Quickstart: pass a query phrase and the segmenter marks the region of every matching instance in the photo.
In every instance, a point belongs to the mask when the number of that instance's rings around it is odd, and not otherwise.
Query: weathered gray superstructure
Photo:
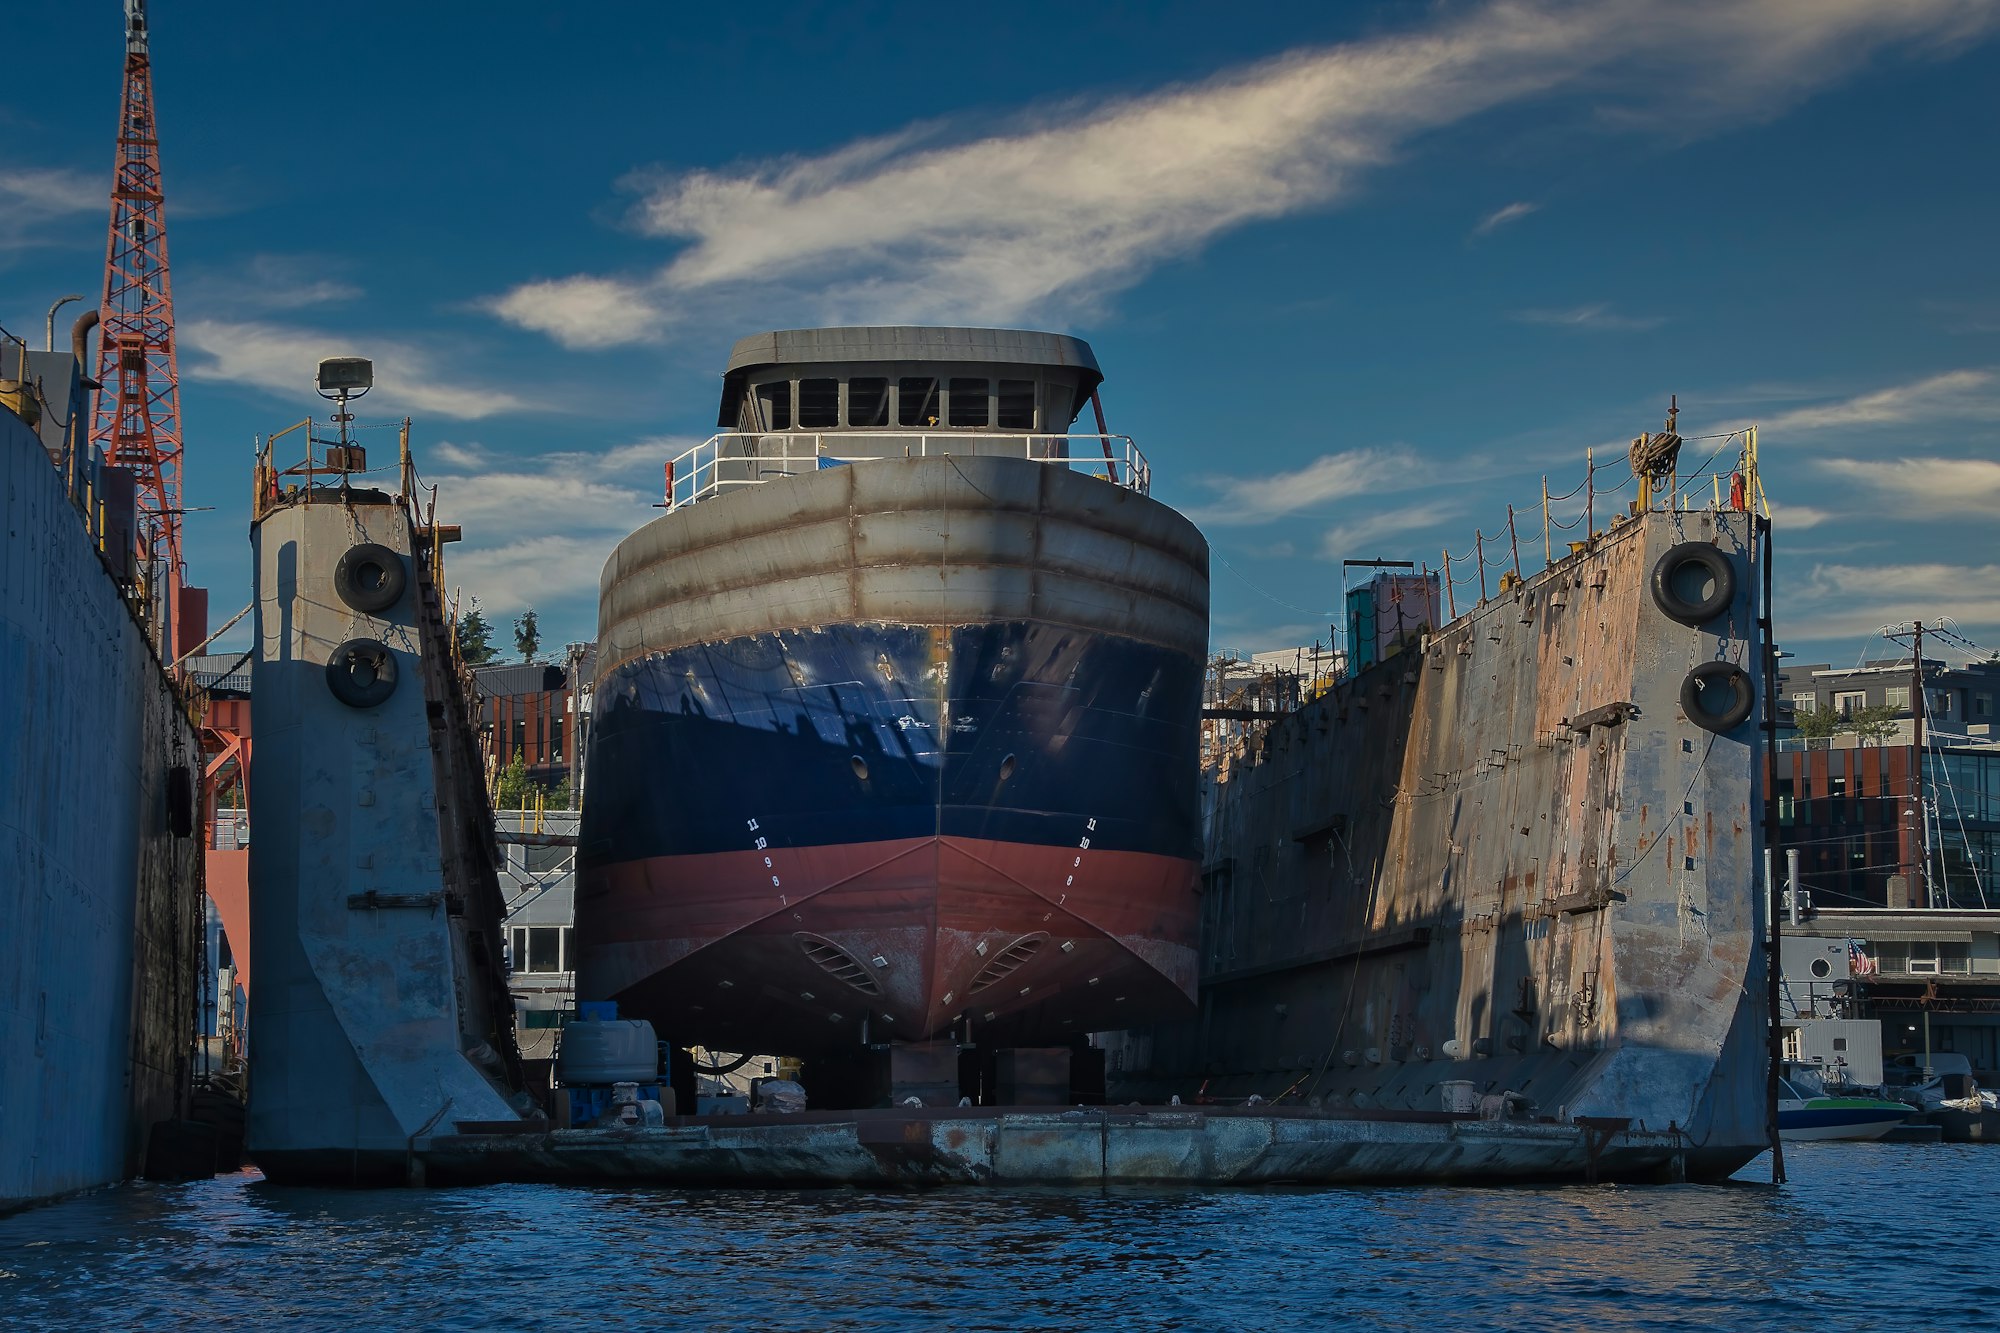
[[[198,981],[201,920],[201,849],[192,824],[200,758],[194,726],[147,633],[133,554],[132,478],[89,448],[83,322],[73,352],[31,353],[9,340],[0,353],[0,726],[0,1210],[123,1178],[142,1169],[150,1125],[183,1114]]]
[[[249,856],[253,951],[249,1152],[267,1175],[279,1181],[396,1182],[418,1178],[429,1138],[467,1123],[517,1124],[526,1110],[502,953],[492,821],[463,691],[448,642],[431,565],[440,530],[412,509],[407,443],[399,493],[352,487],[344,473],[259,463],[253,530],[257,611],[252,703],[257,748],[249,804],[261,814]]]
[[[1110,1041],[1113,1096],[1189,1094],[1233,1102],[1252,1097],[1387,1114],[1455,1110],[1517,1120],[1669,1132],[1690,1173],[1726,1175],[1766,1145],[1768,1012],[1759,864],[1758,730],[1765,645],[1759,611],[1760,520],[1738,508],[1626,515],[1550,568],[1501,592],[1279,719],[1256,727],[1207,771],[1201,1017],[1190,1023],[1125,1034]],[[1622,1153],[1622,1171],[1645,1166],[1645,1154]]]

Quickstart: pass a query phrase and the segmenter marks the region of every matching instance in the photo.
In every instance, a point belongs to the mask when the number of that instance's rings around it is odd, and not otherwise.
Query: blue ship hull
[[[1193,998],[1201,661],[1186,652],[1071,627],[1021,621],[948,627],[842,624],[701,644],[627,661],[598,681],[580,843],[578,913],[584,993],[611,997],[685,1039],[736,1049],[789,1050],[840,1039],[867,1014],[880,1034],[919,1040],[948,1030],[967,1013],[1018,1045],[1069,1040],[1136,1007],[1185,1012]],[[1002,995],[978,979],[1009,950],[1023,964]]]

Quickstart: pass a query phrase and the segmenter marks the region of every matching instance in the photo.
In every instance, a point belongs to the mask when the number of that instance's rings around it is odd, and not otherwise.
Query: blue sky
[[[592,636],[597,572],[616,539],[653,516],[663,459],[712,430],[720,367],[734,338],[776,326],[903,321],[1044,327],[1086,336],[1104,364],[1110,428],[1136,437],[1154,465],[1155,495],[1197,517],[1212,540],[1216,646],[1278,648],[1324,636],[1346,556],[1431,560],[1505,527],[1505,509],[1575,485],[1587,446],[1615,456],[1679,394],[1684,435],[1758,424],[1778,519],[1779,635],[1801,657],[1851,661],[1886,622],[1951,617],[1972,640],[2000,647],[2000,271],[1993,218],[2000,215],[2000,0],[1603,0],[1599,3],[1013,5],[977,13],[921,4],[769,5],[702,14],[649,5],[298,6],[157,0],[151,5],[187,433],[188,555],[220,619],[248,598],[247,475],[255,439],[305,415],[318,356],[364,352],[379,368],[364,419],[415,416],[418,460],[468,534],[449,569],[497,620],[535,604],[550,643]],[[98,291],[120,67],[120,4],[41,5],[8,20],[15,60],[0,93],[0,325],[36,336],[56,295]]]

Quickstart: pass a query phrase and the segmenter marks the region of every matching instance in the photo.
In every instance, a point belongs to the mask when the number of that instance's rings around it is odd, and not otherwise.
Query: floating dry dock
[[[1675,1131],[1651,1131],[1617,1122],[1489,1119],[1441,1112],[1360,1113],[1267,1106],[906,1109],[686,1118],[666,1127],[445,1135],[431,1138],[411,1177],[436,1185],[510,1181],[643,1183],[753,1187],[1150,1184],[1231,1185],[1529,1181],[1559,1179],[1656,1181],[1682,1178],[1688,1139]]]
[[[937,1041],[954,1077],[921,1096],[890,1090],[891,1108],[671,1118],[654,1033],[685,1041],[673,1024],[581,1016],[564,1037],[567,1054],[595,1020],[645,1029],[574,1064],[564,1086],[623,1122],[558,1130],[528,1093],[515,1049],[488,809],[443,606],[439,548],[451,535],[421,506],[406,446],[395,493],[354,486],[360,449],[340,444],[334,471],[314,458],[286,470],[268,445],[258,468],[257,762],[251,803],[298,816],[262,824],[250,856],[257,958],[250,1153],[275,1182],[330,1184],[594,1182],[793,1187],[1060,1183],[1222,1185],[1721,1178],[1762,1148],[1767,1004],[1755,866],[1754,678],[1765,640],[1754,520],[1746,509],[1635,508],[1610,531],[1428,632],[1324,694],[1274,720],[1210,804],[1230,839],[1212,846],[1207,910],[1256,955],[1209,968],[1200,1018],[1130,1033],[1110,1049],[1120,1105],[1095,1106],[1073,1080],[979,1083],[1001,1106],[964,1105],[959,1041]],[[854,462],[849,484],[899,475],[905,459]]]

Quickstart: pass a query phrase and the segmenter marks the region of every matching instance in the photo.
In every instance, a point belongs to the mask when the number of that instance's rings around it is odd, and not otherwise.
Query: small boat
[[[1789,1078],[1781,1079],[1778,1118],[1780,1139],[1791,1141],[1818,1140],[1876,1140],[1907,1120],[1915,1109],[1906,1103],[1869,1095],[1842,1095]]]

